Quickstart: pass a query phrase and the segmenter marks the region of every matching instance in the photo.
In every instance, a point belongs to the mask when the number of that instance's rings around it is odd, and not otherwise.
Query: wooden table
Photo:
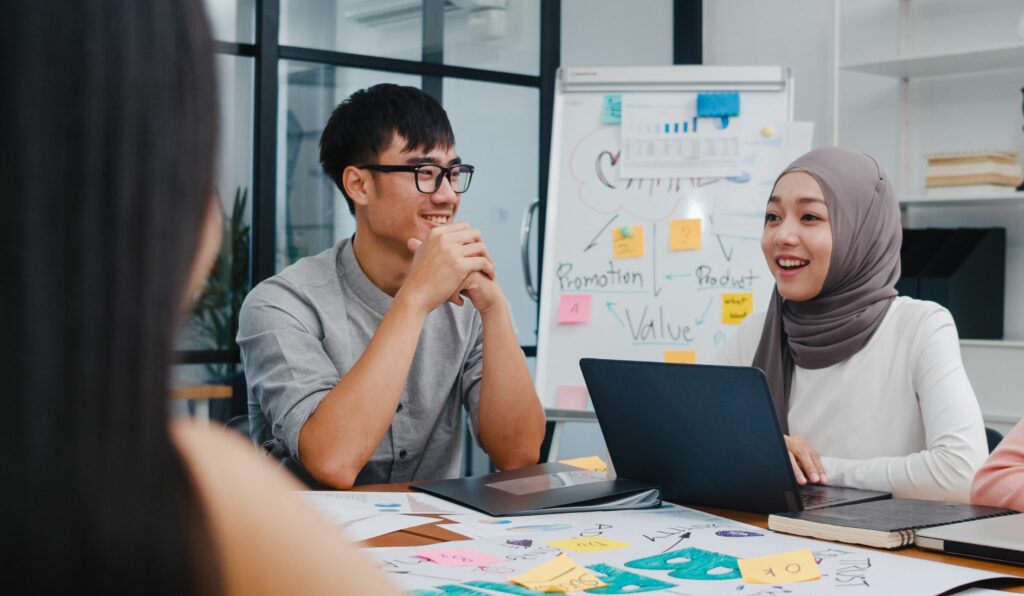
[[[209,400],[214,399],[230,399],[233,395],[233,387],[230,385],[194,385],[174,388],[171,392],[171,399],[176,400],[185,400],[194,401],[196,405],[195,410],[195,419],[204,424],[209,422]]]
[[[463,536],[447,530],[437,524],[428,524],[372,538],[361,543],[366,546],[375,547],[420,546],[467,539]],[[1017,577],[1024,578],[1024,567],[992,562],[919,549],[915,547],[891,551],[876,549],[860,545],[853,545],[859,548],[956,565],[964,566]],[[751,513],[707,507],[694,506],[693,508],[739,522],[767,529],[767,515]],[[397,483],[360,486],[352,490],[378,492],[409,492],[409,483]],[[1004,589],[1009,592],[1024,593],[1024,584]],[[439,516],[424,515],[428,517],[437,517],[440,523],[448,523]]]

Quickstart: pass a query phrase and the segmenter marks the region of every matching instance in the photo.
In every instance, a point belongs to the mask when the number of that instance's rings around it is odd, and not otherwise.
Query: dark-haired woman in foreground
[[[8,268],[2,290],[4,355],[0,360],[6,415],[5,491],[3,568],[9,581],[38,593],[159,594],[220,593],[393,593],[380,573],[289,492],[298,487],[255,455],[242,440],[185,422],[169,422],[167,398],[173,336],[219,247],[219,225],[212,187],[217,104],[211,38],[200,0],[17,0],[6,4],[0,24],[0,73],[4,82],[0,111],[5,117],[0,182],[5,226],[0,236]]]

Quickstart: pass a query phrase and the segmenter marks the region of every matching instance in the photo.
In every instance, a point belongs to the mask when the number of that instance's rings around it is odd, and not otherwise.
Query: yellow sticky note
[[[519,576],[511,578],[509,581],[539,592],[571,593],[608,586],[587,569],[565,554],[559,555],[545,563]]]
[[[821,578],[820,572],[812,553],[808,548],[798,551],[752,559],[742,559],[737,562],[745,583],[752,584],[782,584],[817,580]]]
[[[548,542],[545,544],[564,550],[570,550],[576,552],[594,552],[620,549],[629,547],[629,544],[607,538],[599,537],[585,537],[581,536],[565,540]]]
[[[722,323],[732,325],[740,324],[753,310],[753,293],[735,293],[733,294],[722,294],[721,298],[722,302]]]
[[[696,364],[697,360],[696,351],[688,350],[683,350],[679,351],[668,351],[664,352],[664,362],[667,363],[692,364]]]
[[[642,226],[625,226],[613,229],[613,256],[615,259],[638,258],[644,256],[644,235]]]
[[[670,250],[674,251],[691,250],[697,250],[701,248],[701,219],[670,220]]]
[[[579,468],[599,472],[607,472],[608,468],[606,463],[599,456],[590,456],[573,459],[561,460],[558,462]]]

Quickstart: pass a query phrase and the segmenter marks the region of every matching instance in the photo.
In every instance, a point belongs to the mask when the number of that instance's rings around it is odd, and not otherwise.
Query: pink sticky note
[[[558,314],[558,324],[570,324],[585,323],[589,322],[591,309],[592,296],[588,294],[564,294],[561,296]]]
[[[585,386],[560,386],[557,391],[556,402],[556,408],[567,409],[583,410],[587,409],[589,394]]]
[[[419,551],[415,556],[449,567],[472,566],[485,566],[497,563],[503,562],[503,560],[487,554],[456,548]]]

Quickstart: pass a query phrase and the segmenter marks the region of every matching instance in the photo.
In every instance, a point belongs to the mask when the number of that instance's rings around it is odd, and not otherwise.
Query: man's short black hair
[[[345,197],[351,213],[355,213],[354,204],[343,188],[342,174],[348,166],[373,162],[381,152],[387,149],[396,134],[405,139],[404,151],[418,150],[428,152],[437,149],[447,150],[455,145],[454,134],[445,111],[433,97],[418,88],[391,84],[379,84],[355,92],[335,108],[322,134],[320,141],[320,162],[324,171],[335,183]]]

